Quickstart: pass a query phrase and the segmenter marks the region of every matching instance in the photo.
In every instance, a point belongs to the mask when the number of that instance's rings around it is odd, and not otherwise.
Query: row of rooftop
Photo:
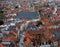
[[[59,42],[60,43],[59,39],[60,41],[60,6],[58,6],[54,9],[55,5],[54,7],[53,6],[49,7],[43,7],[39,9],[36,9],[40,11],[39,12],[33,11],[35,12],[31,12],[21,11],[20,12],[18,11],[19,9],[18,10],[16,9],[12,10],[13,11],[10,10],[7,10],[4,12],[5,15],[6,17],[4,20],[5,23],[3,23],[5,24],[0,26],[1,32],[0,30],[1,36],[0,35],[1,39],[0,37],[1,42],[0,45],[3,45],[1,47],[3,46],[4,47],[4,46],[9,47],[25,47],[25,46],[29,47],[29,44],[32,44],[29,42],[33,42],[33,46],[47,47],[54,47],[55,46],[58,47],[59,44],[60,46]],[[52,7],[55,11],[53,11],[55,13],[52,13]],[[43,42],[47,42],[48,43],[47,46],[45,45],[47,44]],[[8,12],[6,13],[5,13],[6,11]],[[10,11],[12,12],[10,14]],[[41,36],[41,38],[38,37]],[[53,46],[50,45],[55,45]],[[37,37],[39,38],[36,38]]]

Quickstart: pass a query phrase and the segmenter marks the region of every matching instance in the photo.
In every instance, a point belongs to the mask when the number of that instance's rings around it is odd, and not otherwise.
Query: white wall
[[[39,47],[50,47],[50,45],[42,45]]]

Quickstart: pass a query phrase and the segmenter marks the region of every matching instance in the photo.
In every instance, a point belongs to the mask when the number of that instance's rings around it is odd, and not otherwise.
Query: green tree
[[[4,13],[3,8],[0,8],[0,20],[3,19],[4,15],[2,14]]]
[[[42,38],[42,37],[45,38],[44,35],[45,34],[37,34],[35,37],[36,40],[38,40]]]
[[[36,22],[36,26],[43,25],[42,21],[41,20]]]
[[[3,8],[0,8],[0,25],[2,25],[4,23],[3,20],[5,17],[3,13],[4,13]]]
[[[0,25],[4,24],[3,20],[0,20]]]

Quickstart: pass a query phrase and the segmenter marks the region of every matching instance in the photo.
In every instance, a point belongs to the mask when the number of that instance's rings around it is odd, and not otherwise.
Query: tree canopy
[[[3,8],[0,8],[0,24],[1,26],[4,22],[3,21],[4,17],[5,17],[3,13],[4,13]]]
[[[4,12],[2,7],[1,9],[0,7],[0,19],[3,19],[3,15],[4,17],[3,12]]]
[[[4,24],[3,20],[0,20],[0,25]]]

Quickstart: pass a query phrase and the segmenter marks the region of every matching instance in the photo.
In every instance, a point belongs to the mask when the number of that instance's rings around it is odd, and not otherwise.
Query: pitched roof
[[[30,30],[38,30],[38,27],[34,25],[28,25],[27,29]]]
[[[37,12],[18,12],[17,14],[17,18],[22,19],[26,19],[30,20],[33,19],[37,19],[39,15]]]
[[[56,39],[60,39],[60,30],[51,30],[51,33],[55,35]]]
[[[54,23],[56,25],[58,25],[60,22],[60,20],[55,20]]]

